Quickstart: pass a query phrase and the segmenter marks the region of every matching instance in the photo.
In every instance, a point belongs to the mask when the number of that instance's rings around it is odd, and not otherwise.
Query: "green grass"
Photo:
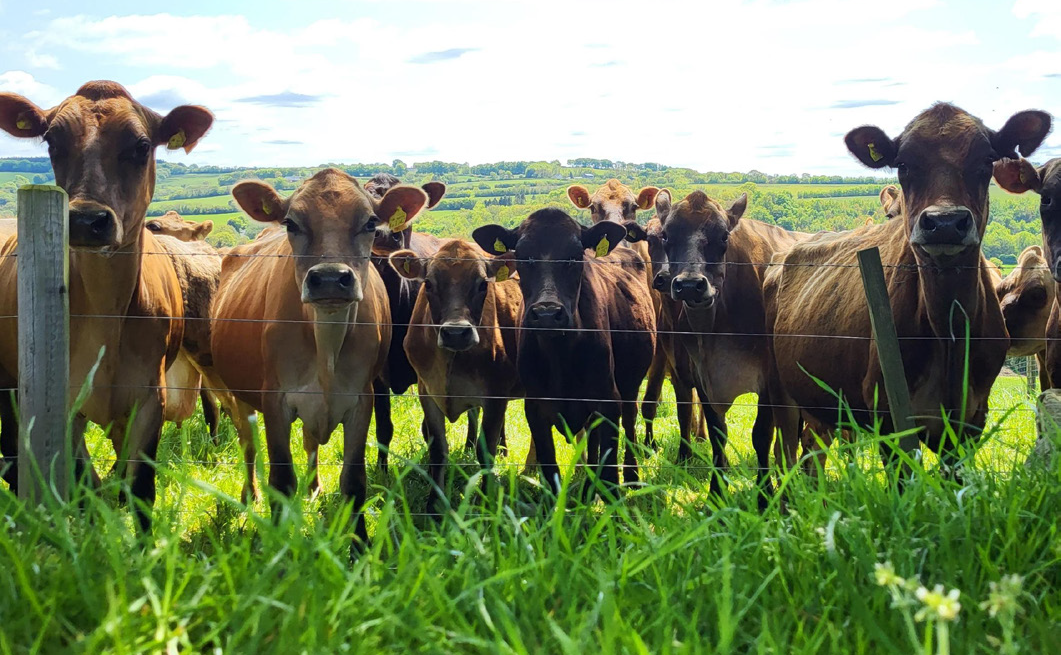
[[[198,417],[179,430],[167,425],[160,453],[159,497],[153,541],[137,540],[128,511],[115,508],[115,482],[85,500],[85,509],[32,510],[0,491],[0,618],[0,653],[291,652],[571,653],[594,652],[885,653],[936,652],[921,643],[931,625],[911,619],[921,604],[893,606],[891,592],[874,581],[874,564],[891,561],[898,575],[961,590],[959,622],[948,625],[947,642],[952,653],[995,653],[1011,637],[1022,653],[1053,652],[1061,645],[1061,536],[1059,471],[1029,473],[1021,464],[1035,438],[1032,416],[1021,378],[1001,378],[993,391],[989,431],[961,486],[938,478],[927,456],[901,496],[886,482],[867,433],[854,445],[834,445],[825,476],[792,475],[786,482],[786,507],[755,511],[750,435],[753,396],[742,397],[730,414],[730,493],[719,504],[706,495],[706,470],[672,465],[677,437],[673,405],[662,405],[658,426],[664,450],[642,460],[646,485],[617,503],[580,506],[563,494],[556,510],[535,479],[518,476],[528,441],[520,403],[511,403],[507,424],[510,451],[496,467],[501,494],[476,501],[457,478],[447,493],[452,508],[439,525],[421,515],[427,493],[417,402],[409,396],[395,400],[396,437],[390,478],[371,468],[369,519],[372,547],[352,564],[348,559],[350,525],[336,496],[341,434],[321,450],[323,495],[314,501],[298,497],[274,524],[265,504],[245,511],[236,501],[243,474],[230,428],[214,446]],[[1023,575],[1019,614],[993,617],[978,604],[988,600],[993,584],[1009,574]],[[448,432],[454,461],[469,464],[462,420]],[[92,430],[89,447],[99,459],[114,456],[101,431]],[[560,439],[560,461],[575,461],[573,449]]]

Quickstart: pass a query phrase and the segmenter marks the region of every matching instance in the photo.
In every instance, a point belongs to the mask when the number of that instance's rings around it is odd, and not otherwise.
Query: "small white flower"
[[[874,574],[877,586],[896,587],[902,586],[906,583],[903,578],[897,575],[891,562],[887,561],[882,564],[878,563],[874,565]]]
[[[959,602],[960,590],[954,588],[945,594],[943,585],[936,585],[931,592],[923,586],[919,586],[915,592],[915,597],[924,605],[915,616],[915,620],[920,622],[931,616],[944,621],[956,621],[961,609],[961,603]]]
[[[991,582],[989,599],[979,604],[980,610],[987,610],[992,619],[999,614],[1012,616],[1021,611],[1017,601],[1022,589],[1023,579],[1020,575],[1012,574],[1002,578],[1000,582]]]

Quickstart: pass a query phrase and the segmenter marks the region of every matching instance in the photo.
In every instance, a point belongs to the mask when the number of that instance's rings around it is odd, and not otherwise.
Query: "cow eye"
[[[149,222],[146,226],[149,231],[156,232],[161,232],[162,228],[160,224],[156,222]]]
[[[151,142],[145,138],[141,138],[123,155],[123,159],[136,164],[145,164],[147,163],[152,146]]]
[[[281,226],[285,227],[289,234],[296,234],[300,232],[299,226],[293,221],[285,218],[281,223]]]
[[[423,282],[424,289],[427,291],[431,291],[433,290],[433,286],[430,280],[426,278]]]
[[[661,233],[660,238],[663,243],[667,243],[668,241],[668,236],[666,232],[665,231]]]
[[[478,294],[485,294],[488,288],[488,280],[484,279],[479,282],[478,288]]]
[[[364,226],[362,231],[366,233],[374,233],[377,228],[379,220],[378,217],[373,216],[369,220]]]

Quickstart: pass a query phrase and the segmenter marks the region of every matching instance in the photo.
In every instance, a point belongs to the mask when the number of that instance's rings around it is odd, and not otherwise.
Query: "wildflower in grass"
[[[960,590],[954,588],[945,594],[943,585],[936,585],[931,592],[922,585],[916,590],[915,597],[922,602],[923,606],[914,617],[916,621],[923,621],[927,618],[937,618],[943,621],[956,621],[961,608],[959,600]]]
[[[1000,615],[1013,617],[1022,610],[1017,602],[1022,590],[1023,579],[1021,575],[1013,574],[1002,578],[1000,582],[991,582],[989,598],[980,604],[980,609],[987,611],[993,619]]]
[[[883,563],[878,563],[874,565],[874,575],[878,586],[887,587],[900,587],[905,585],[905,579],[897,575],[891,562],[888,561]]]

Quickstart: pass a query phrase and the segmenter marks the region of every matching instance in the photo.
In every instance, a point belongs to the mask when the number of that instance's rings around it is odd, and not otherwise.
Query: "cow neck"
[[[144,243],[143,229],[136,229],[134,241],[105,254],[72,248],[69,255],[71,287],[80,288],[80,293],[70,294],[71,314],[88,314],[106,316],[124,316],[128,314],[139,284],[145,245],[156,247],[153,240],[148,244]]]
[[[927,321],[935,337],[942,340],[964,339],[967,319],[971,328],[976,325],[981,312],[984,295],[981,266],[983,260],[979,246],[960,257],[952,266],[938,267],[927,261],[919,262],[907,240],[891,279],[889,297],[907,297],[895,288],[913,277],[910,271],[916,271],[917,301],[916,313],[919,319]],[[909,316],[914,313],[915,307],[892,307],[897,317]]]
[[[308,308],[312,316],[318,379],[318,383],[325,394],[330,394],[332,385],[335,378],[336,365],[346,339],[350,323],[356,318],[359,303],[354,303],[344,308],[337,310],[327,310],[314,307]]]

